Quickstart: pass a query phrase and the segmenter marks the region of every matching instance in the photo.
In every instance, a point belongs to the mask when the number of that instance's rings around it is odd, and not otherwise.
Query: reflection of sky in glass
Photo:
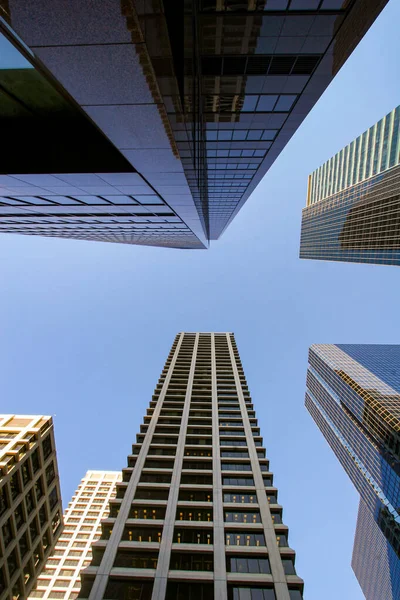
[[[0,70],[11,69],[19,69],[34,68],[31,64],[4,35],[0,33]]]

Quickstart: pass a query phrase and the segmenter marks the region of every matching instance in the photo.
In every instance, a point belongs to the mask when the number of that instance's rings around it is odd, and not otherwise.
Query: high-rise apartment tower
[[[307,205],[303,212],[300,249],[300,258],[396,265],[400,264],[400,105],[320,167],[309,176]]]
[[[110,517],[103,522],[102,539],[93,543],[93,564],[83,572],[82,587],[79,597],[94,600],[245,600],[302,600],[303,581],[296,574],[294,565],[295,553],[288,545],[288,529],[282,520],[282,512],[249,392],[233,334],[229,333],[180,333],[176,337],[128,461],[128,467],[123,470],[123,482],[117,484],[116,498],[110,502]]]
[[[28,600],[35,598],[42,598],[46,600],[73,600],[77,598],[80,587],[80,572],[90,563],[92,556],[91,545],[101,534],[101,520],[108,516],[110,499],[115,498],[116,488],[116,482],[122,479],[122,472],[94,471],[88,471],[78,487],[64,514],[64,528],[54,550],[48,559],[35,588],[30,594]]]
[[[399,600],[400,594],[400,345],[333,345],[315,345],[310,348],[307,378],[306,406],[359,493],[361,498],[353,553],[352,566],[367,600]]]
[[[2,147],[7,148],[0,163],[0,232],[184,248],[204,248],[226,229],[378,15],[388,0],[154,0],[97,0],[89,3],[78,0],[0,0],[0,107]]]
[[[25,415],[0,415],[0,600],[25,600],[53,549],[62,529],[62,510],[52,417]]]

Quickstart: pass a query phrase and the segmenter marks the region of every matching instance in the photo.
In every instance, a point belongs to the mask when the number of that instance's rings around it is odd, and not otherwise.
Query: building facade
[[[303,212],[300,249],[301,258],[396,265],[400,265],[400,105],[388,114],[310,175],[308,187],[307,205]]]
[[[5,232],[185,248],[203,248],[221,235],[285,146],[388,0],[197,0],[193,2],[170,0],[148,3],[137,0],[106,0],[84,3],[74,0],[44,0],[27,7],[25,0],[0,0],[0,47],[3,51],[0,66],[2,139],[7,151],[2,159],[0,231]]]
[[[48,557],[53,550],[62,528],[62,510],[52,417],[44,416],[18,415],[0,415],[0,600],[24,600],[32,588]]]
[[[101,539],[93,544],[93,562],[83,573],[79,598],[117,600],[257,600],[302,600],[303,581],[295,573],[295,554],[288,541],[288,528],[283,522],[280,504],[233,334],[229,333],[181,333],[176,336],[125,469],[122,482],[117,484],[116,498],[111,501],[109,518],[103,521]]]
[[[352,565],[367,600],[374,600],[379,597],[389,600],[395,600],[400,597],[400,372],[400,346],[392,345],[315,345],[310,348],[307,378],[306,406],[315,421],[359,493],[361,498],[353,555]]]
[[[92,557],[91,544],[99,538],[101,533],[101,520],[109,515],[109,501],[115,497],[116,489],[116,483],[122,479],[122,472],[94,471],[88,471],[78,487],[64,514],[64,528],[54,550],[48,559],[34,589],[30,594],[28,600],[35,598],[42,598],[46,600],[73,600],[78,597],[80,586],[80,573],[91,561]]]

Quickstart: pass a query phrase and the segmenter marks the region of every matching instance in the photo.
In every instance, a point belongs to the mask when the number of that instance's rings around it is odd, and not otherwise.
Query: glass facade
[[[400,363],[400,345],[363,345],[339,344],[335,345],[315,345],[310,348],[307,378],[306,406],[355,486],[361,497],[360,511],[353,557],[353,566],[367,600],[376,600],[373,589],[376,581],[384,580],[384,584],[393,594],[386,598],[397,598],[400,582],[400,375],[398,367]],[[373,557],[385,548],[385,556],[379,559],[388,563],[384,570]]]
[[[27,12],[24,0],[14,0],[3,8],[6,21],[0,21],[4,45],[11,44],[6,75],[5,127],[1,133],[8,152],[2,165],[0,231],[187,248],[203,248],[219,237],[262,178],[386,3],[345,2],[341,0],[197,0],[193,2],[171,0],[149,3],[138,0],[118,4],[81,3],[78,8],[60,0],[37,3]],[[157,211],[152,204],[165,207]],[[28,88],[34,101],[27,97]]]
[[[400,174],[400,105],[338,153],[313,173],[309,178],[307,206],[303,211],[300,250],[300,257],[305,258],[400,265],[400,203],[399,198]]]
[[[366,598],[369,599],[384,598],[388,600],[397,600],[400,596],[400,564],[399,557],[383,533],[373,516],[361,499],[360,501],[353,552],[352,567]]]

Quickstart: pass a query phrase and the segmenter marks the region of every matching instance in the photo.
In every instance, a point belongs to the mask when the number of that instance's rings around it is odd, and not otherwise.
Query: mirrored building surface
[[[361,498],[353,555],[352,565],[367,600],[385,599],[394,600],[400,597],[400,345],[311,345],[307,378],[306,406],[315,421],[359,493]]]
[[[76,0],[41,0],[28,6],[24,0],[0,0],[0,87],[3,148],[8,148],[1,160],[0,193],[0,231],[185,248],[205,248],[225,230],[382,9],[387,0],[196,0],[192,2],[185,0],[101,0],[84,4]]]
[[[283,520],[282,507],[278,502],[278,495],[234,338],[232,333],[185,333],[176,336],[128,460],[128,466],[122,470],[122,482],[116,483],[116,497],[110,501],[110,515],[102,524],[102,538],[92,544],[93,557],[91,565],[83,572],[79,598],[94,600],[302,600],[303,581],[295,572],[295,553],[289,544],[289,531]]]
[[[303,212],[300,251],[301,258],[400,265],[400,105],[321,166],[309,177],[307,205]]]

